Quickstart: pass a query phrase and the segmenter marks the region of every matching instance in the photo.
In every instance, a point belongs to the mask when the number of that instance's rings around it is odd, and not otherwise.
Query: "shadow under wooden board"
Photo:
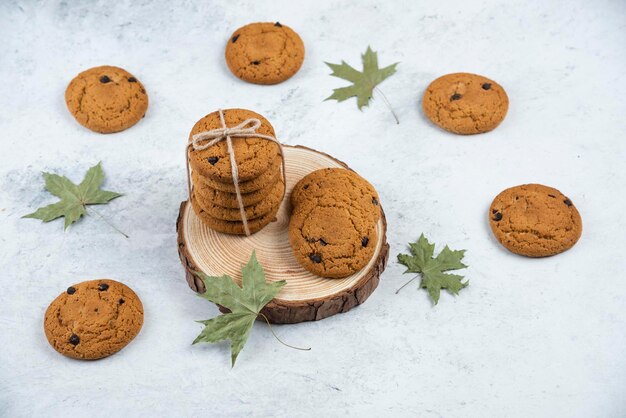
[[[342,279],[328,279],[317,276],[302,268],[294,257],[288,238],[288,228],[291,209],[289,201],[292,188],[303,177],[313,171],[324,168],[349,168],[346,164],[328,155],[306,147],[283,145],[286,170],[287,192],[274,222],[249,237],[219,233],[205,226],[196,215],[188,201],[181,202],[177,224],[179,256],[185,268],[187,281],[192,290],[201,293],[205,291],[204,282],[196,275],[198,271],[210,276],[230,275],[241,287],[241,266],[246,264],[253,250],[264,269],[268,281],[287,280],[286,284],[275,298],[261,311],[272,323],[294,323],[323,319],[336,314],[345,312],[364,302],[376,288],[387,261],[389,249],[386,239],[386,219],[381,206],[381,217],[377,225],[378,239],[374,255],[370,261],[361,271]]]

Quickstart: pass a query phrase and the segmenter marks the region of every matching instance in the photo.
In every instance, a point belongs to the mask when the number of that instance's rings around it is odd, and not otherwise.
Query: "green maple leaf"
[[[398,62],[381,69],[378,66],[378,61],[377,54],[368,46],[366,52],[362,55],[363,71],[360,72],[348,64],[344,61],[339,64],[326,63],[333,71],[331,75],[337,77],[344,79],[353,83],[351,86],[334,89],[332,95],[324,100],[329,100],[333,99],[340,102],[356,96],[359,110],[368,105],[373,95],[374,88],[384,80],[396,72],[396,67]]]
[[[73,223],[80,219],[80,217],[86,214],[86,205],[105,204],[111,200],[123,195],[118,193],[109,191],[101,190],[100,187],[104,180],[104,173],[100,163],[89,169],[81,183],[77,185],[70,181],[67,177],[45,172],[43,174],[45,181],[45,189],[52,194],[61,199],[60,201],[38,209],[34,212],[22,217],[25,218],[35,218],[47,222],[51,221],[60,217],[65,217],[65,222],[64,229],[66,229]]]
[[[430,243],[422,233],[417,242],[409,244],[411,254],[398,254],[398,262],[408,267],[405,273],[416,273],[421,274],[421,279],[420,288],[426,288],[435,305],[438,303],[441,289],[446,289],[453,294],[457,295],[461,289],[467,286],[470,282],[462,282],[463,276],[444,273],[446,271],[466,268],[467,266],[461,262],[464,256],[465,250],[453,251],[446,245],[437,257],[433,258],[435,245]]]
[[[233,368],[237,357],[247,341],[250,332],[262,308],[274,298],[286,283],[285,281],[266,283],[265,274],[253,251],[249,263],[242,268],[243,286],[239,287],[228,274],[220,277],[208,276],[200,272],[196,272],[204,282],[207,291],[199,296],[227,308],[232,312],[207,320],[198,322],[206,326],[192,344],[203,342],[213,343],[224,340],[231,340],[231,359]]]

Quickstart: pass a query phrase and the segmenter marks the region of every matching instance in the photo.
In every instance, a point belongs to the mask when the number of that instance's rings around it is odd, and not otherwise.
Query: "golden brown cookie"
[[[245,182],[257,178],[270,168],[279,152],[278,144],[270,140],[259,138],[253,138],[231,137],[238,170],[239,182]],[[233,182],[231,165],[226,140],[222,141],[204,150],[195,150],[190,145],[188,153],[191,168],[201,176],[217,181],[231,183]],[[262,123],[255,133],[275,137],[274,130],[270,123],[262,116],[253,111],[242,109],[225,109],[223,113],[227,128],[233,128],[251,117],[257,119]],[[223,128],[217,111],[205,116],[195,124],[189,136],[189,140],[197,133]]]
[[[241,193],[245,194],[255,192],[270,187],[281,178],[283,178],[281,172],[282,158],[279,154],[271,164],[270,168],[258,177],[254,179],[239,183]],[[192,171],[192,181],[196,184],[209,187],[222,192],[231,193],[236,193],[233,182],[220,182],[200,175]]]
[[[582,231],[582,221],[579,213],[569,198],[556,189],[538,184],[527,184],[506,189],[495,198],[490,207],[489,214],[490,226],[498,241],[509,250],[514,253],[530,257],[542,257],[554,255],[565,251],[572,247],[580,238]]]
[[[330,195],[336,200],[341,200],[347,202],[356,202],[361,208],[365,209],[376,223],[380,216],[379,198],[377,193],[370,183],[352,170],[339,168],[327,168],[315,171],[307,175],[298,182],[292,190],[290,200],[293,207],[297,206],[304,201],[310,198],[319,198],[325,195]]]
[[[230,193],[221,191],[213,188],[196,178],[194,180],[194,192],[200,200],[203,200],[225,208],[238,208],[238,203],[236,193]],[[254,205],[264,200],[273,189],[278,181],[282,183],[282,179],[277,181],[265,188],[248,193],[242,193],[241,195],[244,207]],[[196,175],[192,173],[192,178],[196,177]]]
[[[284,195],[284,184],[281,180],[275,184],[269,194],[260,202],[253,205],[245,206],[246,215],[248,220],[252,220],[262,216],[268,213],[281,203]],[[227,208],[217,204],[197,194],[194,189],[193,195],[193,199],[197,200],[198,205],[202,208],[207,215],[220,220],[233,221],[241,221],[241,216],[239,208]]]
[[[45,313],[44,328],[46,336],[51,346],[60,353],[66,356],[77,359],[94,360],[109,356],[121,350],[139,333],[143,323],[143,306],[137,295],[127,286],[114,280],[100,279],[72,285],[52,302]]]
[[[145,116],[148,105],[148,98],[144,86],[131,74],[123,69],[112,66],[101,66],[89,69],[78,74],[69,84],[65,93],[65,98],[68,109],[80,124],[93,131],[101,133],[112,133],[124,130],[132,126]]]
[[[328,194],[318,198],[312,197],[302,202],[294,208],[290,221],[288,233],[291,245],[295,256],[299,263],[307,270],[319,276],[330,278],[341,278],[349,276],[365,267],[374,254],[377,241],[376,223],[366,209],[360,207],[359,203],[336,200]]]
[[[304,46],[300,37],[290,28],[277,22],[275,23],[252,23],[237,29],[231,36],[226,45],[225,55],[227,64],[232,73],[239,78],[248,82],[259,84],[274,84],[282,82],[294,75],[300,68],[304,59]]]
[[[508,97],[503,88],[496,82],[482,76],[468,73],[453,73],[437,78],[427,87],[422,100],[423,111],[431,121],[445,130],[458,134],[476,134],[490,131],[497,127],[505,117],[508,109]]]
[[[228,221],[215,218],[206,213],[200,206],[195,199],[191,199],[192,206],[199,219],[208,227],[216,231],[228,234],[241,235],[246,235],[242,221]],[[276,220],[276,215],[280,206],[280,202],[266,214],[257,218],[248,221],[248,227],[251,234],[258,232],[270,223]]]

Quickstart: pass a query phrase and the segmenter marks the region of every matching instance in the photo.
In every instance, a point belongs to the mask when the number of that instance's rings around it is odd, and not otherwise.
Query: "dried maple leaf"
[[[118,193],[109,191],[101,190],[100,187],[104,180],[104,174],[100,162],[97,165],[90,168],[87,172],[82,182],[77,185],[70,181],[67,177],[45,172],[43,174],[45,181],[45,189],[52,194],[60,198],[60,201],[40,208],[34,212],[22,217],[24,218],[35,218],[47,222],[51,221],[60,217],[65,217],[65,229],[85,215],[87,205],[104,204],[122,195]]]
[[[366,52],[362,55],[363,71],[361,72],[352,67],[344,61],[339,64],[326,63],[333,71],[332,76],[344,79],[353,83],[351,86],[334,89],[332,95],[324,100],[329,100],[333,99],[340,102],[356,96],[359,110],[368,105],[373,95],[373,90],[376,88],[391,111],[398,124],[398,119],[386,98],[376,86],[384,80],[396,72],[396,67],[398,62],[381,69],[378,66],[378,61],[377,54],[368,46]]]
[[[231,340],[231,356],[232,366],[234,366],[238,355],[244,346],[255,321],[260,313],[261,309],[275,297],[286,283],[286,281],[267,283],[263,269],[256,259],[254,251],[247,265],[242,267],[243,286],[239,287],[230,276],[224,275],[220,277],[208,276],[200,272],[196,272],[204,281],[206,291],[199,296],[228,309],[232,312],[208,320],[200,321],[205,327],[192,344],[203,342],[213,343],[224,340]]]
[[[452,274],[446,274],[445,271],[461,269],[468,267],[461,262],[464,256],[465,250],[453,251],[446,245],[436,258],[433,258],[435,244],[431,244],[422,233],[417,242],[409,244],[411,255],[403,254],[398,254],[398,262],[408,267],[405,273],[416,273],[421,274],[421,279],[420,288],[426,288],[435,305],[438,303],[441,289],[446,289],[453,294],[458,294],[460,290],[467,286],[470,282],[462,282],[463,276]],[[413,280],[413,279],[401,287],[398,291]]]

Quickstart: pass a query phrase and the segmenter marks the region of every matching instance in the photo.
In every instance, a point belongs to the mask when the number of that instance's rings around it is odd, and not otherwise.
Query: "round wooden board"
[[[287,192],[275,220],[263,229],[249,237],[219,233],[205,226],[196,215],[188,201],[181,203],[177,224],[179,256],[185,268],[188,284],[196,292],[205,292],[204,283],[195,273],[199,271],[211,276],[229,275],[241,286],[241,268],[248,260],[254,249],[269,281],[287,280],[286,284],[275,298],[261,311],[272,323],[295,323],[321,319],[347,311],[365,301],[378,285],[379,277],[386,265],[389,247],[386,241],[386,219],[381,207],[381,218],[377,226],[379,237],[374,255],[366,267],[353,275],[343,279],[328,279],[317,276],[303,269],[295,259],[288,239],[288,227],[291,210],[289,199],[292,188],[301,178],[311,172],[322,168],[333,167],[350,169],[344,163],[325,154],[306,147],[284,145],[287,185]]]

